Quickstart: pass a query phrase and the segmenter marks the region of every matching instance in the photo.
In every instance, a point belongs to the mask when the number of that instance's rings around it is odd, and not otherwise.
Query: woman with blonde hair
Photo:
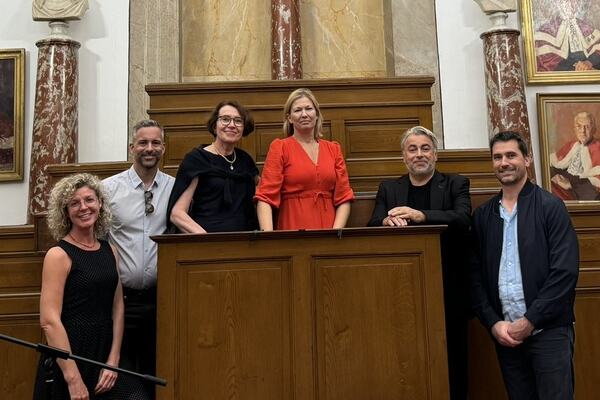
[[[259,185],[254,198],[257,203],[257,212],[260,228],[266,231],[273,230],[273,208],[278,210],[276,229],[281,230],[312,229],[336,229],[345,227],[350,213],[350,203],[355,197],[350,185],[342,150],[338,143],[322,139],[322,129],[323,119],[318,101],[309,89],[300,88],[290,94],[284,108],[284,130],[288,137],[284,139],[275,139],[270,145]]]
[[[115,366],[119,365],[124,313],[122,290],[118,274],[116,253],[107,241],[100,239],[109,231],[110,212],[105,203],[105,199],[100,180],[95,176],[84,173],[66,177],[59,181],[51,191],[47,219],[51,234],[58,242],[56,246],[49,249],[43,263],[40,303],[40,323],[50,346],[66,350],[73,354]],[[112,371],[71,360],[58,360],[54,366],[54,380],[49,398],[44,380],[44,363],[46,359],[42,355],[38,369],[34,399],[146,399],[140,381],[123,377]]]

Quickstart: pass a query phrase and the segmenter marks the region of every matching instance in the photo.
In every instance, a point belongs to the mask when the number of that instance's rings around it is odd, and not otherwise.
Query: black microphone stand
[[[121,368],[108,365],[107,364],[75,355],[65,350],[42,344],[36,344],[19,339],[11,336],[0,334],[0,339],[26,347],[32,348],[45,355],[45,359],[43,363],[45,373],[46,399],[51,400],[52,385],[54,381],[54,366],[56,358],[65,359],[70,359],[93,365],[119,373],[137,377],[138,378],[164,387],[167,383],[166,380],[153,376],[139,373]]]

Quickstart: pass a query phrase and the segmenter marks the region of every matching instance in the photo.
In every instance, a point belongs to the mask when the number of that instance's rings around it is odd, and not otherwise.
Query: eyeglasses
[[[218,119],[224,126],[228,126],[232,121],[236,127],[240,127],[244,125],[244,121],[243,119],[239,117],[235,117],[233,118],[229,116],[219,116]]]
[[[152,213],[156,210],[151,202],[153,198],[153,192],[149,191],[144,191],[145,210],[145,214],[147,215]]]
[[[72,200],[67,203],[67,207],[70,209],[74,209],[78,210],[82,207],[82,203],[86,205],[86,207],[90,207],[96,203],[98,199],[94,197],[86,197],[88,198],[80,199],[74,199]]]

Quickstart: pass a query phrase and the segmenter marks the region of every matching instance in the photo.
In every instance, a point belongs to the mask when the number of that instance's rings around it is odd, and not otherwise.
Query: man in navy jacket
[[[558,198],[530,182],[526,174],[530,159],[527,145],[519,135],[513,132],[502,132],[495,135],[490,142],[494,172],[502,187],[501,192],[478,208],[473,215],[474,254],[471,269],[472,305],[478,317],[494,338],[498,358],[510,399],[572,399],[574,390],[573,370],[574,310],[575,289],[579,267],[579,254],[577,238],[564,203]]]

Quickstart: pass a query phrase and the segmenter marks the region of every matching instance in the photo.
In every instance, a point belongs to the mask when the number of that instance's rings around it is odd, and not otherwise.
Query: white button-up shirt
[[[147,289],[156,286],[157,272],[157,244],[149,238],[153,235],[162,234],[166,228],[167,208],[169,198],[174,182],[174,178],[158,170],[152,185],[148,189],[154,194],[151,202],[154,208],[153,212],[147,215],[145,211],[144,184],[132,166],[127,170],[103,180],[113,218],[109,235],[109,240],[117,248],[120,260],[119,265],[121,280],[124,286],[133,289]]]

